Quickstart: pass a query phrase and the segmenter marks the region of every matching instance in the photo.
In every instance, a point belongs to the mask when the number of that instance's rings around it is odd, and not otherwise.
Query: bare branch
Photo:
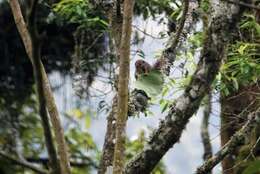
[[[94,168],[96,169],[98,168],[97,164],[93,161],[92,160],[92,159],[88,157],[84,157],[83,159],[79,158],[77,158],[74,160],[70,160],[70,162],[71,166],[80,168],[83,167],[89,166]],[[47,165],[49,163],[49,159],[47,158],[38,158],[30,157],[26,157],[26,160],[29,162],[34,163],[38,163],[43,165]],[[79,159],[82,162],[78,162]]]
[[[205,160],[204,164],[197,168],[196,174],[206,174],[214,168],[212,167],[214,167],[224,159],[224,157],[230,154],[236,150],[236,147],[242,144],[244,144],[246,137],[250,136],[251,131],[252,131],[257,124],[259,124],[260,115],[259,114],[259,108],[258,111],[255,112],[250,115],[249,116],[248,120],[242,128],[234,134],[228,142],[223,146],[221,150],[220,150],[212,157],[206,161]]]
[[[260,7],[258,6],[256,6],[252,4],[242,2],[238,1],[231,0],[227,0],[227,2],[234,4],[240,5],[246,7],[254,9],[259,11],[260,9]]]
[[[60,157],[60,162],[62,167],[63,173],[68,174],[70,173],[69,159],[69,155],[68,155],[66,143],[65,141],[63,128],[61,124],[61,120],[60,120],[58,111],[51,88],[48,78],[43,65],[41,61],[40,62],[40,70],[42,75],[44,92],[45,97],[48,111],[50,116],[52,125],[53,125],[56,141],[57,141],[59,157]],[[10,5],[12,10],[16,25],[24,44],[26,52],[31,62],[33,61],[33,57],[32,42],[30,34],[24,21],[24,19],[21,12],[21,9],[17,0],[9,0]],[[36,7],[33,5],[32,8],[33,9]],[[34,4],[36,3],[34,0],[33,4]]]
[[[203,117],[201,128],[201,133],[202,141],[204,149],[204,153],[203,158],[205,160],[209,159],[212,155],[212,149],[210,141],[209,133],[208,128],[209,120],[211,112],[211,93],[209,93],[209,94],[205,96],[205,105]]]
[[[116,121],[116,138],[114,154],[113,167],[113,174],[122,174],[124,167],[124,157],[125,157],[124,153],[125,149],[126,133],[126,125],[128,114],[128,92],[129,94],[128,87],[129,83],[130,63],[130,45],[132,29],[132,20],[134,4],[134,0],[124,0],[123,24],[122,29],[122,37],[120,43],[120,50],[119,70],[118,93],[118,101]]]
[[[103,147],[102,152],[98,174],[104,174],[109,166],[112,166],[114,157],[113,158],[114,152],[115,144],[114,140],[116,139],[116,132],[115,123],[117,112],[118,95],[115,95],[112,101],[112,108],[107,118],[107,128]],[[105,3],[104,8],[109,17],[109,20],[111,32],[111,44],[110,42],[111,51],[116,57],[119,61],[120,57],[119,51],[122,34],[122,14],[118,14],[117,7],[121,5],[116,4],[121,2],[115,0],[112,4],[112,1],[106,0],[102,0],[97,2],[101,3]],[[116,76],[115,82],[116,86],[116,91],[118,88],[118,76]]]
[[[35,22],[35,15],[37,4],[37,0],[32,1],[31,13],[32,12],[29,17],[31,22],[28,26],[28,35],[29,39],[27,39],[31,41],[31,52],[32,50],[31,57],[33,68],[34,76],[37,88],[38,99],[39,103],[39,110],[42,123],[42,125],[44,132],[44,136],[47,149],[49,157],[50,157],[50,165],[53,173],[60,173],[60,168],[56,151],[53,141],[52,136],[48,115],[46,108],[46,102],[44,94],[43,82],[42,75],[40,68],[41,67],[40,54],[40,45],[37,33],[37,28]],[[18,2],[19,1],[11,0],[10,3],[13,13],[13,15],[17,15],[16,10],[21,12],[20,6]],[[22,16],[19,19],[24,20]]]
[[[106,171],[108,166],[112,166],[113,162],[114,147],[115,131],[115,124],[116,120],[115,116],[117,115],[117,95],[115,95],[112,101],[112,108],[107,118],[107,127],[106,132],[105,139],[103,147],[102,154],[98,171],[98,174],[104,174]]]
[[[48,172],[38,167],[37,167],[30,163],[26,161],[18,160],[17,158],[9,156],[11,155],[9,154],[4,153],[6,152],[0,151],[0,156],[1,156],[6,159],[12,162],[25,168],[31,169],[33,171],[40,174],[48,174]]]
[[[175,60],[176,53],[176,49],[183,30],[184,28],[185,23],[189,8],[189,0],[185,0],[183,3],[183,13],[178,26],[176,34],[172,35],[174,34],[172,32],[170,40],[170,44],[163,52],[162,57],[167,60],[166,66],[165,68],[166,74],[168,74],[170,73],[170,69],[172,65]],[[172,37],[174,37],[174,38],[172,41]]]

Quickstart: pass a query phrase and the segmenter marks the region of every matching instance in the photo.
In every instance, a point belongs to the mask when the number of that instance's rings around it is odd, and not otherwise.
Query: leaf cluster
[[[57,22],[67,23],[78,24],[82,27],[87,27],[103,30],[107,29],[108,24],[105,19],[100,12],[96,11],[92,8],[91,7],[90,3],[86,0],[63,0],[53,5],[53,13],[57,15],[55,19],[59,21]]]

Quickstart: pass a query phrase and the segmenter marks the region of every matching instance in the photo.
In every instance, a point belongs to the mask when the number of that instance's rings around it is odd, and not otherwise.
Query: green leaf
[[[89,128],[91,125],[91,117],[89,112],[87,112],[85,119],[85,124],[86,128]]]
[[[73,109],[67,112],[68,115],[72,117],[75,117],[79,119],[82,118],[83,114],[82,111],[76,108],[74,109]]]
[[[165,87],[162,92],[162,96],[166,96],[167,92],[168,94],[169,88],[167,87]]]
[[[257,161],[251,162],[251,163],[243,172],[242,174],[258,174],[260,171],[260,160],[255,160]]]
[[[162,108],[161,114],[162,113],[168,108],[169,104],[168,102],[165,102]]]
[[[244,54],[244,50],[249,46],[247,44],[243,44],[245,45],[241,45],[238,49],[238,51],[242,56]]]
[[[164,82],[163,75],[160,71],[154,70],[153,69],[150,73],[141,75],[136,81],[134,85],[136,89],[139,89],[144,91],[151,97],[153,97],[159,95],[162,91]]]
[[[239,85],[237,79],[236,78],[232,78],[232,81],[235,89],[238,90],[239,89]]]
[[[145,54],[142,50],[138,50],[137,53],[141,58],[145,58]]]

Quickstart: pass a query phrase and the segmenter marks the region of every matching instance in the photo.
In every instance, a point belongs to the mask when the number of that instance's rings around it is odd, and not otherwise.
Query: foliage
[[[155,70],[153,70],[147,74],[143,74],[136,80],[135,84],[135,88],[138,89],[145,91],[150,97],[152,97],[156,96],[161,93],[163,86],[164,82],[163,78],[163,74],[159,71]]]
[[[260,68],[260,59],[259,54],[260,44],[249,43],[237,42],[237,43],[230,46],[230,52],[227,57],[228,61],[222,66],[221,73],[221,77],[224,83],[222,85],[220,89],[224,91],[225,95],[228,95],[231,91],[235,91],[239,89],[239,87],[243,85],[244,86],[248,85],[251,83],[255,83],[259,80]]]
[[[201,0],[200,2],[200,6],[203,11],[205,12],[209,12],[210,7],[210,3],[209,0]]]
[[[148,0],[150,1],[144,0],[138,0],[135,5],[134,12],[137,15],[142,15],[144,19],[146,19],[151,16],[153,18],[157,17],[156,16],[156,15],[166,13],[166,15],[170,16],[174,9],[173,4],[174,4],[178,3],[176,1],[166,0]]]
[[[96,30],[101,29],[99,30],[104,30],[107,28],[108,24],[104,19],[100,18],[101,15],[99,14],[91,8],[89,2],[86,0],[63,0],[53,6],[53,11],[60,17],[62,22],[64,22],[78,24],[82,27],[95,28]]]
[[[225,64],[221,67],[221,73],[220,77],[223,83],[222,83],[217,87],[222,91],[223,91],[225,95],[229,95],[230,93],[238,90],[242,86],[250,85],[251,83],[255,83],[259,80],[260,68],[260,56],[259,52],[260,48],[260,43],[258,39],[260,38],[260,26],[255,20],[254,16],[250,15],[245,15],[244,18],[240,24],[240,29],[245,32],[250,34],[251,38],[245,38],[244,39],[242,35],[241,41],[238,41],[230,45],[228,49],[227,60]]]
[[[243,174],[258,174],[260,171],[260,160],[256,160],[252,162],[248,165],[248,166],[243,172]]]

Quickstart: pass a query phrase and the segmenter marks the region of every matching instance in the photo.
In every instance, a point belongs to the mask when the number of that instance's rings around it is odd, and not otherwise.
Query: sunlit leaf
[[[83,114],[84,113],[80,110],[78,109],[74,109],[70,110],[67,114],[70,116],[75,117],[79,119],[82,118]]]
[[[159,71],[155,70],[152,70],[150,73],[142,75],[136,80],[135,84],[135,88],[138,89],[145,91],[149,96],[156,96],[160,94],[162,92],[164,80],[163,78],[163,74]]]
[[[85,119],[85,124],[86,128],[89,128],[91,125],[91,117],[89,112],[87,112]]]

